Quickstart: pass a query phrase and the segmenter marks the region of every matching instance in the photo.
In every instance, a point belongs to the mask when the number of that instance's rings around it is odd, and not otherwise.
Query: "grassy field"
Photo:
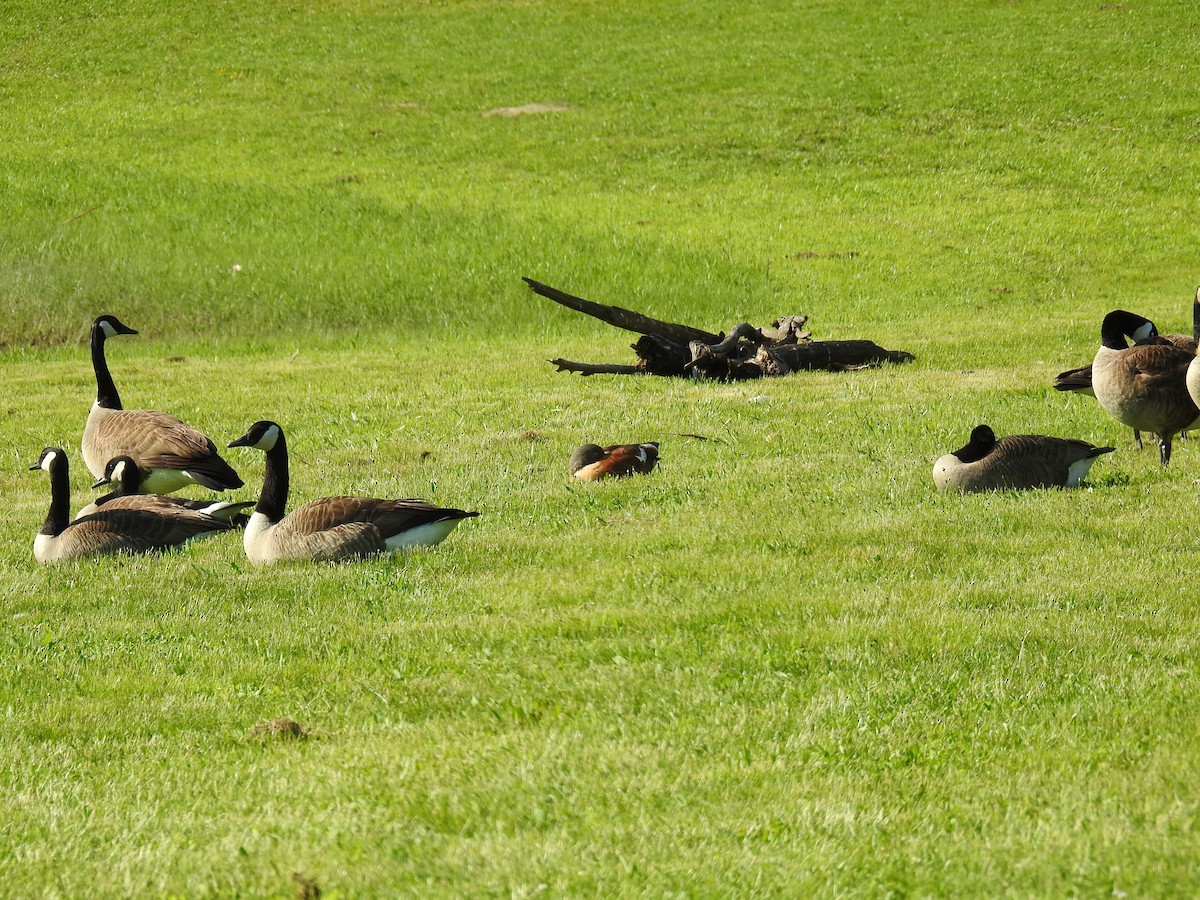
[[[298,872],[329,897],[407,895],[976,895],[1193,896],[1200,891],[1200,662],[1191,515],[1200,478],[1200,447],[1180,443],[1166,472],[1090,399],[1054,393],[1053,374],[1091,360],[1104,312],[1131,307],[1170,331],[1186,330],[1200,266],[1195,163],[1200,134],[1196,11],[1176,3],[518,2],[63,4],[15,0],[1,14],[0,349],[4,521],[0,524],[0,888],[6,896],[296,896]],[[47,443],[70,449],[77,502],[90,495],[78,443],[94,388],[85,335],[101,311],[143,332],[109,342],[109,361],[126,405],[171,410],[225,444],[261,417],[284,423],[292,452],[293,504],[332,492],[421,497],[481,511],[437,548],[359,564],[250,568],[236,539],[216,539],[169,556],[37,567],[30,549],[50,496],[44,473],[26,471]],[[631,362],[627,336],[530,295],[519,276],[712,330],[804,312],[817,338],[867,337],[917,355],[912,365],[732,385],[555,374],[547,357]],[[1078,491],[943,497],[932,489],[931,464],[984,420],[1000,433],[1043,432],[1117,445]],[[577,443],[660,439],[660,471],[620,483],[576,485],[564,467]],[[254,726],[286,714],[310,729],[305,741],[258,735]],[[262,456],[232,449],[249,498],[261,484]],[[506,116],[493,111],[537,103],[560,111]]]

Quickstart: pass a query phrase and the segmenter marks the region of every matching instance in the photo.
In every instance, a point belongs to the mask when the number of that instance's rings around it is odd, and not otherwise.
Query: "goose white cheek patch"
[[[276,426],[272,425],[267,429],[259,440],[254,446],[258,449],[264,450],[264,451],[273,449],[279,439],[280,429]]]

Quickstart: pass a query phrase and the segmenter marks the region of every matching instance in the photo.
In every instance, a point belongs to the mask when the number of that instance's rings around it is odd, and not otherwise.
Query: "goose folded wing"
[[[377,526],[367,522],[348,522],[313,532],[296,533],[287,531],[288,523],[286,519],[279,525],[275,540],[285,556],[323,561],[335,561],[354,557],[367,556],[383,552],[388,548]]]
[[[72,538],[100,551],[105,548],[142,552],[175,547],[202,534],[229,529],[229,524],[202,514],[183,516],[166,516],[147,509],[119,509],[101,510],[95,514],[76,521],[70,527]]]
[[[1098,448],[1083,440],[1035,435],[1012,435],[1003,439],[1003,453],[996,461],[996,469],[1008,479],[1049,486],[1065,484],[1068,479],[1071,465],[1098,455],[1106,448]]]
[[[398,499],[390,500],[354,497],[326,497],[306,503],[284,519],[278,527],[291,533],[314,533],[334,528],[346,523],[368,523],[374,525],[383,536],[390,536],[410,528],[451,518],[462,518],[469,515],[461,510],[443,508],[419,499]]]
[[[1137,352],[1130,357],[1133,373],[1147,385],[1164,384],[1176,382],[1185,377],[1188,366],[1194,357],[1185,351],[1171,345],[1155,345],[1136,348]]]
[[[157,455],[168,453],[186,457],[199,453],[215,452],[212,442],[199,431],[171,415],[151,410],[120,410],[100,418],[95,427],[95,441],[112,454],[108,458],[124,455]]]
[[[1085,366],[1063,372],[1057,375],[1053,386],[1059,391],[1092,391],[1092,364]]]

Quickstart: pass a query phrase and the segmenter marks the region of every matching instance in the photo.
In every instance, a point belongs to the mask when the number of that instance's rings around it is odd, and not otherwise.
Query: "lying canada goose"
[[[86,557],[124,553],[135,554],[175,548],[193,539],[208,537],[233,528],[229,522],[189,510],[166,511],[159,509],[101,509],[91,515],[69,522],[69,464],[65,451],[58,447],[47,447],[31,470],[43,469],[51,475],[51,503],[48,515],[34,541],[34,557],[41,564]]]
[[[1190,427],[1200,415],[1200,410],[1189,394],[1186,382],[1188,367],[1195,357],[1193,353],[1169,343],[1142,343],[1129,346],[1125,338],[1143,331],[1150,320],[1136,314],[1117,309],[1106,316],[1101,327],[1102,341],[1092,365],[1093,390],[1100,405],[1118,421],[1140,431],[1150,431],[1159,437],[1161,465],[1169,465],[1173,435]]]
[[[393,552],[406,547],[437,545],[465,518],[476,517],[479,513],[439,507],[419,499],[382,499],[336,496],[313,500],[285,515],[289,484],[288,455],[282,426],[268,420],[254,423],[243,437],[229,443],[228,447],[251,447],[266,452],[263,490],[243,536],[246,555],[254,563],[268,563],[287,559],[331,561]]]
[[[1074,487],[1085,477],[1093,462],[1101,455],[1115,451],[1113,447],[1097,447],[1085,441],[1038,435],[1009,435],[998,441],[992,429],[984,423],[972,430],[970,442],[960,450],[940,457],[934,465],[933,478],[938,489],[946,491],[975,492],[979,491],[1049,487]]]
[[[234,528],[244,528],[250,518],[243,511],[255,505],[253,501],[238,502],[198,500],[155,494],[142,494],[137,492],[144,479],[144,475],[138,471],[136,464],[129,456],[122,456],[109,461],[105,469],[104,477],[97,479],[92,487],[97,488],[107,484],[115,485],[115,490],[98,498],[80,510],[76,516],[76,520],[92,514],[102,509],[157,509],[161,511],[184,510],[205,514],[231,523]]]
[[[607,477],[624,477],[635,473],[648,474],[656,467],[659,456],[659,442],[644,443],[603,447],[593,444],[583,445],[572,453],[569,463],[569,471],[576,478],[587,481],[595,481]]]
[[[190,483],[197,483],[216,491],[240,488],[244,482],[220,455],[212,441],[200,432],[173,416],[157,411],[124,409],[106,362],[104,341],[111,336],[137,333],[112,316],[104,315],[96,318],[91,331],[91,355],[97,383],[97,397],[88,417],[83,435],[82,450],[86,465],[94,476],[101,477],[109,460],[121,456],[131,456],[145,476],[137,491],[143,493],[170,493]]]

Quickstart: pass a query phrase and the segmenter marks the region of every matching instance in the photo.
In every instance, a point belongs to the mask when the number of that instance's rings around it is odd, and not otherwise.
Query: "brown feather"
[[[86,424],[83,440],[83,452],[86,465],[95,476],[101,477],[108,460],[121,456],[130,456],[141,470],[167,469],[189,472],[193,480],[215,490],[225,490],[243,486],[243,481],[219,454],[213,442],[202,433],[173,416],[149,410],[115,410],[94,406]]]

